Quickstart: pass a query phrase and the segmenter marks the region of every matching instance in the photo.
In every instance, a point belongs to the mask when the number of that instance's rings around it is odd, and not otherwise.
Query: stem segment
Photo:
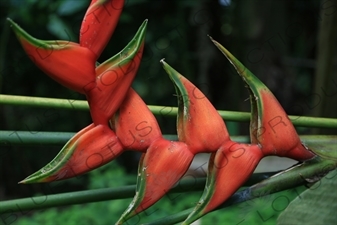
[[[0,105],[27,106],[37,107],[42,108],[55,108],[59,109],[82,110],[90,110],[87,102],[83,100],[65,99],[46,98],[38,97],[19,96],[9,95],[0,95]],[[325,128],[337,128],[337,119],[331,118],[308,117],[304,116],[289,116],[292,122],[296,126],[306,127]],[[221,117],[227,121],[246,122],[250,121],[250,113],[248,112],[226,111],[222,110],[218,110]],[[165,106],[158,106],[148,105],[153,114],[157,115],[168,116],[177,116],[177,107]]]

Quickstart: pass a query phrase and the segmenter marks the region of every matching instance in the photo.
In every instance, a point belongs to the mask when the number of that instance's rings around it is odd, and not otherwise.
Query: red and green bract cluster
[[[45,41],[34,38],[9,19],[14,31],[27,54],[40,69],[53,79],[68,88],[86,95],[93,123],[84,128],[72,137],[53,160],[40,170],[29,176],[19,183],[49,182],[73,177],[88,172],[109,162],[128,150],[142,152],[138,170],[136,194],[130,205],[117,222],[121,224],[151,206],[160,199],[181,179],[188,169],[195,155],[199,153],[211,153],[205,190],[197,206],[183,223],[189,224],[216,208],[232,195],[251,175],[259,162],[264,156],[275,155],[302,161],[312,159],[315,155],[302,144],[290,120],[277,100],[267,87],[238,61],[233,55],[217,42],[211,39],[214,43],[233,65],[248,87],[252,106],[250,131],[251,137],[251,144],[238,143],[231,140],[224,121],[203,93],[187,79],[162,60],[162,64],[175,86],[178,97],[177,131],[178,141],[165,140],[154,116],[139,95],[130,87],[140,65],[144,46],[147,20],[143,22],[136,34],[126,47],[114,56],[101,64],[96,62],[109,40],[117,24],[124,5],[124,0],[92,0],[82,22],[78,43],[63,40]]]

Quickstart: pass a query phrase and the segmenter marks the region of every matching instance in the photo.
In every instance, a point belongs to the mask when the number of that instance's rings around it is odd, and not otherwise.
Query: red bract
[[[159,139],[151,144],[146,153],[143,154],[139,163],[136,194],[133,200],[116,224],[121,224],[135,215],[145,210],[159,200],[179,181],[189,168],[194,156],[189,150],[187,145],[182,142],[171,141],[163,139]]]
[[[287,157],[301,161],[313,158],[315,155],[302,144],[296,131],[293,125],[282,107],[270,90],[252,73],[226,49],[217,42],[212,40],[214,43],[233,65],[248,87],[250,91],[251,107],[252,111],[251,115],[250,137],[251,136],[252,143],[261,145],[262,150],[265,156],[268,155],[275,155],[283,157]]]
[[[90,108],[92,119],[95,125],[102,124],[107,125],[108,120],[110,119],[121,103],[135,76],[141,61],[144,46],[145,32],[147,24],[147,20],[144,21],[135,36],[125,48],[113,58],[105,62],[101,67],[95,70],[96,61],[109,39],[115,28],[124,4],[124,0],[93,0],[90,5],[86,13],[81,27],[80,38],[80,44],[67,41],[44,41],[33,38],[12,21],[8,19],[12,26],[17,36],[26,52],[37,66],[52,78],[66,87],[86,95]]]
[[[9,18],[8,20],[11,24],[14,31],[27,54],[36,65],[53,79],[68,88],[81,93],[85,93],[85,88],[91,88],[87,86],[95,81],[95,56],[88,48],[82,47],[79,44],[67,41],[45,41],[34,38],[27,33]]]
[[[184,141],[192,150],[193,154],[204,152],[213,152],[209,161],[209,167],[206,184],[203,195],[196,207],[184,222],[184,224],[189,224],[214,209],[229,197],[248,179],[263,156],[259,146],[253,145],[242,144],[231,141],[224,122],[216,110],[205,96],[189,81],[166,63],[162,61],[164,68],[169,75],[175,86],[178,97],[178,137],[180,141]]]
[[[251,145],[233,142],[234,141],[227,141],[215,152],[211,154],[208,167],[206,184],[204,190],[203,195],[194,209],[183,223],[184,224],[189,224],[215,209],[224,202],[241,187],[244,182],[251,176],[259,162],[263,157],[262,152],[258,145]]]
[[[178,104],[177,127],[178,139],[188,145],[192,153],[196,154],[199,153],[215,152],[221,145],[224,141],[229,140],[229,135],[223,120],[204,94],[194,85],[165,62],[162,59],[161,63],[175,85],[178,96]]]
[[[206,196],[210,199],[203,198],[204,201],[210,200],[203,212],[203,214],[211,211],[223,203],[225,199],[229,198],[250,176],[253,172],[263,156],[260,148],[256,145],[252,145],[233,142],[227,142],[215,153],[212,154],[209,161],[209,173],[210,177],[207,178],[208,184],[205,189],[213,194]],[[214,183],[214,186],[209,184]]]
[[[9,19],[18,37],[27,53],[38,66],[51,77],[63,85],[73,90],[86,94],[90,108],[92,118],[95,124],[107,124],[107,122],[118,108],[131,84],[138,70],[141,60],[144,46],[145,34],[147,24],[147,20],[145,20],[134,37],[124,49],[113,57],[102,64],[95,70],[95,57],[89,49],[82,47],[75,43],[60,41],[44,41],[38,40],[30,36],[12,21]]]
[[[109,40],[114,31],[117,24],[124,5],[124,0],[92,0],[90,5],[83,19],[80,31],[80,45],[89,49],[96,55],[95,62],[102,52]]]
[[[111,122],[112,129],[115,131],[119,139],[123,146],[127,149],[131,149],[142,152],[146,152],[149,146],[156,140],[162,138],[162,134],[159,126],[154,116],[140,97],[132,88],[130,88],[124,100]]]
[[[143,101],[136,92],[130,89],[127,95],[115,117],[111,122],[112,126],[124,147],[128,149],[144,152],[138,168],[138,174],[136,194],[132,202],[120,218],[117,223],[121,224],[133,216],[151,206],[167,193],[174,184],[185,174],[191,163],[194,155],[189,150],[187,145],[182,142],[170,141],[163,138],[157,122],[154,116]]]
[[[193,154],[204,152],[213,152],[209,164],[209,168],[205,190],[203,196],[194,210],[186,220],[184,224],[189,224],[215,208],[233,194],[251,174],[262,157],[262,153],[257,145],[249,145],[236,143],[230,140],[226,127],[221,117],[206,97],[189,81],[166,63],[162,61],[164,67],[174,84],[178,95],[178,137],[180,141],[184,141],[190,148]]]
[[[92,81],[93,90],[86,90],[91,114],[94,124],[89,126],[78,133],[63,147],[58,155],[48,164],[40,170],[27,178],[21,183],[46,182],[59,179],[64,179],[76,176],[90,171],[109,162],[117,157],[123,151],[123,147],[117,138],[116,134],[108,127],[108,121],[113,115],[118,108],[125,97],[125,94],[128,90],[140,64],[142,51],[144,44],[144,38],[147,21],[146,19],[130,43],[119,53],[96,68],[96,81]],[[116,79],[113,83],[110,79]]]
[[[51,162],[40,170],[25,179],[19,183],[47,182],[64,179],[79,175],[101,166],[114,159],[126,150],[138,151],[143,153],[139,164],[136,195],[117,223],[120,224],[151,206],[166,194],[182,177],[188,169],[196,153],[211,153],[205,189],[200,201],[183,224],[188,224],[215,209],[233,194],[247,180],[263,157],[269,155],[285,156],[298,160],[307,160],[316,156],[301,143],[294,127],[282,107],[269,89],[220,44],[213,40],[214,43],[234,66],[249,88],[252,108],[250,131],[252,144],[237,143],[230,139],[225,123],[205,95],[192,83],[162,60],[163,67],[169,75],[175,86],[178,97],[177,131],[179,141],[165,140],[154,116],[140,97],[130,86],[138,70],[143,52],[147,20],[145,20],[132,40],[121,52],[95,68],[96,62],[114,30],[124,4],[124,0],[92,0],[83,20],[80,33],[80,44],[64,41],[44,41],[33,38],[12,21],[8,19],[24,49],[37,66],[62,85],[86,95],[93,123],[80,131],[73,137],[68,142]]]
[[[124,0],[92,0],[82,22],[80,34],[80,44],[62,40],[54,41],[45,41],[34,38],[27,33],[10,19],[8,19],[14,30],[25,51],[36,65],[49,76],[64,86],[70,89],[78,92],[84,94],[95,88],[95,63],[104,48],[107,44],[115,28],[121,13],[124,4]]]
[[[48,164],[38,171],[24,179],[21,183],[51,182],[52,181],[65,179],[80,175],[103,165],[111,161],[122,153],[123,148],[114,132],[107,126],[101,125],[96,126],[92,124],[77,133],[75,136],[70,139],[55,158]]]
[[[113,57],[100,65],[100,66],[96,68],[96,79],[90,90],[87,90],[86,94],[90,108],[91,116],[95,124],[108,124],[109,119],[110,119],[119,107],[123,100],[138,70],[141,61],[144,45],[147,20],[145,20],[134,37],[124,49]]]
[[[184,222],[183,224],[189,224],[211,211],[215,209],[233,194],[251,175],[261,159],[265,156],[271,155],[284,156],[299,160],[307,160],[313,158],[315,155],[304,147],[300,142],[300,140],[292,124],[281,106],[266,86],[260,81],[249,71],[232,55],[223,47],[218,43],[213,40],[216,46],[222,51],[237,70],[250,89],[252,107],[251,130],[251,145],[236,143],[232,141],[225,141],[217,152],[212,154],[209,161],[209,167],[205,189],[203,194],[196,207]]]

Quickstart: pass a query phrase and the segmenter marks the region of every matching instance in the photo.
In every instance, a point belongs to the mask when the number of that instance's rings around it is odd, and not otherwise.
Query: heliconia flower
[[[48,182],[65,179],[80,175],[99,167],[109,162],[114,159],[122,153],[123,148],[114,132],[106,125],[97,125],[91,124],[80,131],[66,143],[66,144],[54,159],[40,170],[29,176],[19,183],[29,183],[44,182]]]
[[[59,83],[68,88],[76,91],[80,93],[85,93],[85,87],[89,89],[88,84],[92,84],[95,80],[95,66],[96,56],[90,49],[80,46],[79,44],[67,41],[46,41],[37,39],[31,36],[10,19],[6,19],[9,21],[17,37],[27,54],[34,63],[44,72]]]
[[[212,39],[215,44],[225,55],[234,66],[243,79],[249,87],[251,94],[252,113],[251,122],[251,140],[252,144],[243,144],[230,141],[226,141],[216,153],[212,153],[209,162],[206,184],[203,195],[194,209],[182,224],[189,224],[211,211],[215,209],[229,198],[248,179],[255,169],[259,162],[264,156],[273,155],[292,158],[299,160],[307,160],[313,158],[314,154],[309,151],[302,145],[294,128],[283,109],[268,88],[250,72],[232,55],[223,47],[218,43]],[[276,123],[271,121],[278,119]],[[283,125],[277,128],[277,125]]]
[[[83,19],[80,31],[80,36],[79,41],[81,46],[90,49],[96,56],[95,62],[101,54],[108,42],[115,29],[124,6],[124,0],[92,0]]]
[[[227,141],[220,147],[218,151],[211,154],[208,167],[206,183],[203,194],[195,208],[193,210],[182,224],[190,224],[218,207],[240,188],[251,175],[254,171],[259,162],[263,156],[262,152],[258,145],[253,145],[238,143],[231,141]]]
[[[224,122],[220,115],[202,92],[197,88],[193,84],[162,60],[163,67],[169,75],[175,86],[178,97],[178,117],[177,121],[178,133],[178,140],[186,143],[190,148],[194,154],[202,152],[212,152],[209,163],[209,167],[205,189],[200,201],[195,208],[184,222],[184,224],[189,224],[214,209],[235,192],[252,173],[263,155],[261,151],[257,145],[253,145],[241,144],[231,141]]]
[[[87,99],[90,107],[90,111],[92,119],[95,124],[107,124],[122,102],[138,70],[141,60],[144,46],[145,36],[147,24],[147,20],[145,20],[140,27],[134,37],[125,48],[113,57],[103,63],[96,68],[96,78],[92,85],[88,85],[89,87],[86,91]]]
[[[171,67],[163,60],[161,60],[162,65],[175,85],[178,96],[177,132],[179,141],[185,142],[193,153],[196,154],[201,152],[205,153],[210,152],[215,152],[221,145],[224,141],[229,140],[229,134],[222,118],[207,98],[197,87]]]
[[[250,134],[252,143],[258,144],[260,145],[265,156],[268,155],[275,155],[283,157],[287,157],[301,161],[313,158],[315,155],[302,144],[298,135],[294,127],[289,118],[280,104],[270,90],[252,73],[224,47],[212,39],[217,48],[222,52],[235,68],[244,81],[247,85],[250,91],[251,107],[251,117]]]
[[[63,41],[44,41],[33,38],[12,21],[8,19],[27,53],[36,65],[52,78],[63,85],[73,90],[86,94],[90,109],[92,119],[95,124],[106,124],[121,103],[137,72],[141,61],[144,45],[147,20],[145,20],[134,37],[123,50],[110,59],[103,63],[95,70],[95,56],[90,50],[75,43]]]
[[[124,148],[144,152],[138,168],[137,188],[135,197],[127,209],[116,224],[121,224],[133,216],[151,206],[167,193],[173,185],[177,183],[186,172],[191,164],[194,155],[189,150],[187,145],[182,142],[170,141],[163,138],[160,129],[154,116],[147,106],[134,90],[130,89],[111,123],[112,128],[116,133]]]
[[[119,53],[97,67],[95,71],[96,75],[94,84],[96,87],[91,90],[87,90],[87,98],[89,102],[90,110],[94,123],[78,133],[66,144],[55,158],[47,165],[37,172],[31,175],[20,183],[45,182],[50,182],[50,181],[70,178],[88,172],[109,162],[115,158],[125,150],[116,135],[108,126],[108,122],[123,101],[140,64],[141,56],[144,43],[144,38],[147,21],[146,19],[130,43]],[[111,82],[112,78],[116,81]],[[111,83],[104,83],[104,81],[109,82]]]
[[[80,44],[62,40],[46,41],[37,39],[31,36],[10,19],[8,19],[12,26],[15,33],[27,54],[36,65],[49,76],[56,81],[69,89],[85,94],[87,90],[92,90],[95,86],[95,62],[108,42],[115,28],[124,5],[124,0],[92,0],[88,9],[82,22],[80,34]]]
[[[135,76],[141,61],[144,45],[145,33],[147,24],[147,20],[145,20],[134,37],[126,47],[111,60],[106,61],[95,72],[96,61],[109,39],[115,28],[124,4],[124,0],[92,0],[82,23],[80,35],[80,44],[75,43],[68,41],[45,41],[36,39],[31,36],[10,19],[8,19],[12,26],[14,31],[26,52],[36,65],[48,75],[55,80],[64,86],[78,92],[86,95],[90,107],[90,111],[94,124],[106,124],[120,105]],[[117,58],[118,63],[115,63]]]
[[[194,221],[220,204],[228,197],[233,194],[250,175],[256,167],[257,163],[261,158],[262,154],[257,145],[254,150],[258,152],[246,151],[252,146],[240,144],[231,141],[224,122],[220,115],[202,92],[197,88],[193,84],[162,60],[163,67],[169,75],[175,86],[178,97],[178,116],[177,120],[178,134],[178,140],[186,143],[194,154],[202,152],[213,152],[209,164],[209,168],[205,190],[201,199],[194,210],[185,222],[188,224]],[[225,180],[221,178],[237,179],[228,184],[228,179]],[[227,193],[222,192],[225,185]],[[236,165],[240,165],[244,168],[240,168]],[[239,161],[241,163],[235,164]]]

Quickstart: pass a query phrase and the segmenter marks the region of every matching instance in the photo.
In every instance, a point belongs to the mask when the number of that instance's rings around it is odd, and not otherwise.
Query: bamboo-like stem
[[[42,209],[53,207],[65,206],[69,205],[80,204],[103,201],[117,199],[122,199],[134,197],[136,186],[134,185],[125,186],[116,188],[104,188],[100,189],[92,190],[81,191],[50,195],[19,199],[3,201],[0,202],[0,214],[7,213],[13,213],[15,212]],[[175,187],[170,190],[170,193],[179,193],[189,191],[200,191],[204,189],[206,178],[191,178],[181,180]],[[266,173],[257,173],[252,175],[246,183],[246,186],[257,183],[275,174],[277,172],[270,172]]]
[[[80,110],[88,110],[89,108],[87,101],[82,100],[64,99],[47,98],[37,97],[19,96],[9,95],[0,95],[0,104],[6,105],[25,106],[29,106],[43,108],[55,108],[59,109]],[[289,116],[289,117],[295,126],[307,127],[324,128],[337,128],[337,119],[333,118],[305,117],[307,116]],[[250,119],[250,113],[246,112],[230,111],[218,110],[219,114],[227,121],[248,122]],[[169,106],[162,106],[148,105],[153,114],[157,115],[168,116],[177,116],[177,107]]]
[[[82,100],[66,99],[48,98],[40,97],[20,96],[10,95],[0,95],[0,104],[6,105],[21,106],[28,106],[42,108],[56,108],[60,109],[81,110],[89,110],[89,106],[87,102],[87,101]]]
[[[51,145],[62,146],[71,138],[76,134],[72,132],[58,132],[24,131],[17,131],[11,130],[13,131],[0,131],[0,145],[20,145],[24,146],[35,145]],[[250,137],[246,136],[233,136],[233,140],[240,142],[248,142]],[[165,139],[177,141],[177,135],[169,135],[165,134],[164,137]]]
[[[93,202],[97,202],[107,200],[118,199],[122,199],[131,197],[134,193],[135,185],[126,186],[115,188],[107,188],[94,190],[90,190],[57,194],[42,196],[35,197],[10,200],[0,202],[0,214],[6,213],[10,213],[27,211],[32,210],[43,209],[52,207],[63,206]]]
[[[22,145],[26,146],[31,145],[52,145],[63,146],[69,139],[76,134],[72,132],[52,132],[30,131],[12,131],[0,131],[0,145]],[[323,144],[328,142],[337,138],[337,136],[329,135],[301,135],[300,138],[302,142],[308,145],[312,143],[321,143]],[[244,143],[249,143],[249,136],[231,136],[232,140],[237,142]],[[177,140],[177,135],[164,135],[164,138],[171,140]]]

